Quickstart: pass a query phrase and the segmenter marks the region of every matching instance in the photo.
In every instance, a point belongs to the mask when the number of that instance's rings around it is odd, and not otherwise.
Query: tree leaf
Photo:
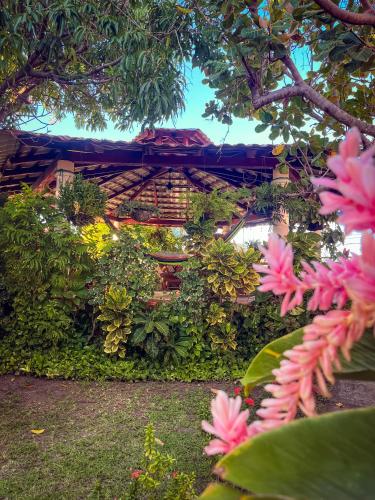
[[[147,333],[144,328],[139,328],[135,330],[131,337],[130,341],[132,345],[137,345],[143,342],[145,339],[147,335]]]
[[[45,429],[31,429],[31,433],[32,433],[36,435],[40,435],[44,433],[45,431]]]
[[[372,498],[375,487],[375,476],[373,468],[373,452],[375,444],[375,408],[365,408],[332,413],[317,417],[300,419],[275,430],[264,433],[252,439],[235,449],[218,463],[217,468],[220,477],[243,489],[260,494],[271,495],[275,494],[291,496],[297,499],[322,500],[330,500],[334,499],[347,500]]]
[[[281,154],[284,150],[285,146],[282,144],[275,146],[272,150],[272,155],[277,156]]]

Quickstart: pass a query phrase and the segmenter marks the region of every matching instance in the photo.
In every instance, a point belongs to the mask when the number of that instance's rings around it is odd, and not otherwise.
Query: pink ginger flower
[[[314,394],[317,390],[324,396],[329,397],[327,382],[334,383],[333,369],[340,369],[340,352],[346,359],[350,360],[350,350],[354,342],[358,341],[365,329],[366,323],[362,314],[354,315],[352,311],[331,310],[325,315],[316,316],[312,324],[305,327],[304,332],[303,344],[296,346],[292,349],[284,352],[285,359],[282,360],[278,369],[272,370],[275,377],[275,383],[266,385],[265,389],[271,393],[273,398],[264,399],[261,403],[262,407],[256,414],[265,420],[261,423],[261,430],[277,427],[294,419],[299,408],[306,416],[315,416],[315,398]]]
[[[253,267],[257,272],[267,275],[261,278],[261,285],[258,289],[264,292],[271,291],[276,295],[285,295],[281,308],[281,316],[285,315],[287,311],[292,309],[302,303],[303,293],[301,290],[301,283],[295,275],[293,269],[293,254],[291,245],[285,243],[285,241],[274,234],[271,234],[268,243],[268,248],[260,247],[261,251],[267,260],[268,266],[255,264]]]
[[[352,260],[342,257],[336,262],[329,260],[324,263],[316,262],[309,263],[301,262],[304,270],[301,274],[301,288],[305,293],[308,289],[314,291],[313,295],[308,303],[308,310],[329,310],[334,303],[341,309],[347,302],[349,297],[346,286],[347,280],[354,278],[361,272],[355,260]]]
[[[203,429],[219,438],[212,441],[206,449],[207,454],[227,453],[244,441],[258,434],[281,426],[295,418],[299,409],[307,416],[315,415],[315,392],[329,396],[327,383],[334,383],[334,370],[341,370],[340,355],[349,361],[351,348],[362,336],[366,328],[375,328],[375,240],[373,232],[375,228],[375,171],[370,150],[358,157],[360,139],[358,131],[352,130],[347,134],[346,139],[340,146],[340,155],[329,159],[329,166],[336,175],[336,180],[326,179],[315,180],[316,184],[323,185],[336,190],[338,194],[322,192],[323,214],[341,209],[342,213],[340,222],[346,225],[347,232],[356,229],[370,229],[371,232],[362,235],[362,254],[347,258],[342,258],[337,262],[303,264],[303,271],[298,278],[293,271],[293,255],[291,247],[274,235],[270,237],[268,248],[261,248],[268,265],[255,265],[254,269],[263,274],[260,290],[284,296],[281,314],[301,304],[304,293],[309,290],[314,291],[307,307],[312,310],[327,310],[335,303],[339,309],[329,311],[324,315],[316,316],[311,324],[304,328],[303,343],[285,352],[279,368],[273,370],[275,382],[264,387],[271,393],[271,397],[263,400],[257,414],[261,418],[247,425],[249,410],[240,412],[241,398],[232,399],[221,391],[212,403],[213,425],[203,422]],[[350,300],[351,310],[341,310]]]
[[[211,410],[213,417],[213,425],[206,421],[202,421],[202,428],[207,432],[217,437],[219,439],[213,439],[205,449],[206,455],[225,454],[229,452],[248,438],[247,422],[249,415],[249,410],[241,411],[242,400],[240,396],[231,399],[224,391],[218,391],[215,399],[211,403]]]
[[[329,158],[327,164],[331,171],[336,175],[336,179],[320,178],[315,178],[311,181],[318,186],[325,186],[336,192],[324,191],[319,195],[323,206],[319,212],[324,215],[339,211],[338,223],[344,224],[346,233],[356,230],[375,230],[375,167],[373,159],[374,148],[371,148],[359,155],[361,142],[359,130],[353,127],[346,135],[346,139],[339,145],[339,154]]]
[[[261,251],[267,260],[267,265],[253,265],[255,271],[265,274],[260,280],[261,285],[258,289],[262,291],[271,291],[276,295],[285,295],[281,307],[281,316],[302,303],[304,293],[310,290],[314,292],[308,304],[308,310],[327,310],[335,303],[340,309],[347,303],[348,295],[345,284],[348,279],[354,279],[361,271],[357,261],[342,257],[338,262],[328,261],[324,264],[317,262],[310,263],[302,262],[304,270],[299,278],[293,272],[293,254],[291,246],[273,233],[269,238],[268,248],[261,247]]]

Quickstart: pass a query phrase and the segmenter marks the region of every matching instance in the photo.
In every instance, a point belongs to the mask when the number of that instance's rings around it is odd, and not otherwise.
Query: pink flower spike
[[[248,438],[247,425],[247,420],[249,416],[249,410],[240,411],[242,401],[240,397],[233,398],[229,398],[227,394],[223,391],[218,391],[216,398],[212,400],[211,407],[213,418],[213,425],[203,420],[202,425],[202,429],[218,438],[211,441],[204,451],[209,455],[220,454],[225,454],[229,452]]]
[[[303,295],[300,289],[301,283],[294,274],[293,267],[293,253],[290,244],[286,244],[285,241],[274,234],[270,234],[267,248],[262,247],[260,248],[269,266],[259,265],[252,265],[256,271],[265,275],[260,279],[261,285],[258,289],[261,291],[271,291],[276,295],[284,295],[281,312],[282,316],[302,302]]]
[[[330,169],[335,175],[336,179],[326,179],[312,178],[313,184],[335,190],[334,192],[324,191],[319,194],[322,203],[321,214],[329,214],[340,210],[339,222],[345,226],[345,232],[349,233],[354,230],[375,230],[375,165],[372,157],[374,153],[374,147],[359,155],[361,140],[358,129],[352,129],[346,135],[346,139],[340,144],[339,154],[328,159],[327,164]]]

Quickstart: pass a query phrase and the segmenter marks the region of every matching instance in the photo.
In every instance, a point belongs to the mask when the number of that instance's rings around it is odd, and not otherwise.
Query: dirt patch
[[[108,405],[117,410],[129,399],[136,398],[148,399],[152,395],[157,395],[161,398],[174,397],[183,399],[185,393],[201,388],[203,392],[209,392],[213,389],[223,389],[233,394],[233,384],[222,382],[206,382],[194,383],[172,382],[154,382],[150,381],[144,382],[85,382],[54,380],[24,376],[1,376],[0,381],[0,404],[2,399],[11,396],[16,397],[19,405],[25,408],[40,406],[46,408],[54,407],[57,403],[65,401],[75,401],[77,411],[86,409],[91,412],[90,407],[104,407]],[[375,405],[375,382],[343,381],[338,381],[332,389],[332,399],[319,398],[318,405],[319,411],[323,412]],[[257,403],[265,394],[262,389],[255,389],[252,395]]]

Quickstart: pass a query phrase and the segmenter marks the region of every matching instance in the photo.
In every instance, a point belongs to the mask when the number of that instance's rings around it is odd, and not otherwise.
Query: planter
[[[157,216],[160,212],[158,208],[152,205],[147,205],[140,202],[134,201],[127,201],[122,204],[118,207],[116,211],[118,217],[123,218],[129,217],[137,221],[142,222],[146,222],[153,217]]]
[[[145,222],[151,219],[155,214],[153,211],[142,209],[134,209],[131,213],[131,217],[135,220],[141,222]]]

